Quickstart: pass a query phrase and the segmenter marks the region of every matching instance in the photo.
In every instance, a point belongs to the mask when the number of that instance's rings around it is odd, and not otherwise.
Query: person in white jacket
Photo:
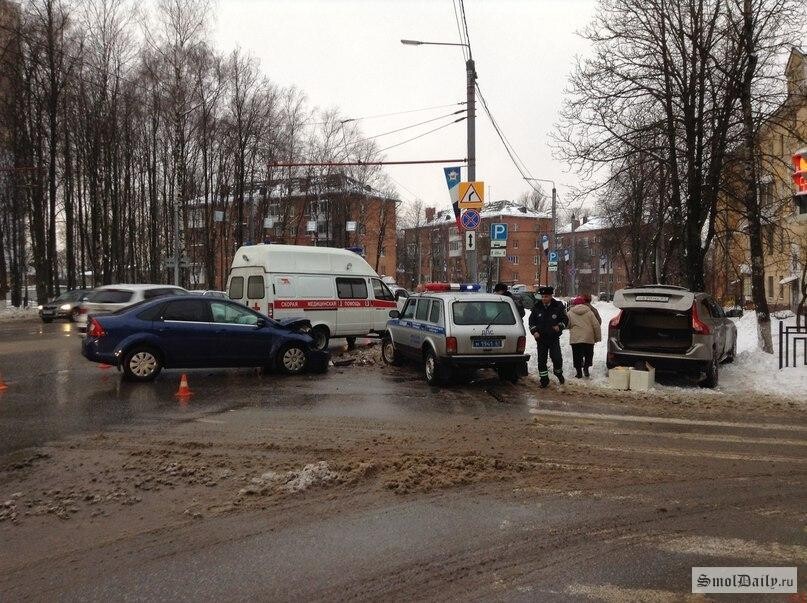
[[[591,308],[587,305],[582,297],[578,297],[573,300],[573,306],[568,312],[570,340],[573,353],[573,362],[576,372],[575,378],[590,377],[589,369],[593,363],[594,343],[601,341],[601,329],[600,324]]]

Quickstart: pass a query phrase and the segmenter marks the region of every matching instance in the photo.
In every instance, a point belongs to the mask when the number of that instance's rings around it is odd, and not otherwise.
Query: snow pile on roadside
[[[36,317],[38,311],[36,306],[25,308],[21,307],[19,308],[11,306],[0,308],[0,321],[8,321],[32,318]]]
[[[720,365],[719,385],[713,392],[717,394],[735,395],[750,393],[762,393],[792,399],[807,404],[807,369],[804,365],[803,352],[799,351],[796,368],[778,369],[778,319],[772,320],[772,332],[774,343],[774,354],[767,354],[758,349],[756,317],[754,311],[747,311],[742,318],[734,318],[738,333],[737,356],[733,363]],[[589,380],[575,380],[572,362],[572,352],[567,333],[560,338],[564,362],[564,376],[579,385],[587,384],[593,387],[607,388],[606,349],[609,322],[619,311],[611,302],[593,302],[602,319],[602,341],[595,346],[594,362]],[[661,377],[665,385],[655,384],[659,390],[679,391],[698,387],[683,380],[674,377]],[[527,352],[531,354],[530,373],[537,374],[536,344],[531,337],[528,341]],[[785,326],[795,325],[795,316],[784,320]],[[529,316],[528,312],[524,320],[527,330]],[[709,390],[697,390],[705,394]]]
[[[290,493],[298,493],[318,485],[325,484],[335,481],[340,475],[330,470],[328,465],[324,460],[316,463],[310,463],[298,470],[282,472],[269,471],[256,478],[252,479],[250,484],[239,492],[241,495],[260,494],[265,494],[278,485],[283,490]]]

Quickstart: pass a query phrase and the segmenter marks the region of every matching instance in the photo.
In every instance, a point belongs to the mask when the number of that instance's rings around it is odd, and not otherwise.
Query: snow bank
[[[752,310],[740,318],[733,318],[738,330],[737,356],[734,363],[720,365],[719,384],[714,393],[734,396],[749,393],[761,393],[779,396],[801,402],[807,407],[807,369],[803,364],[803,351],[797,357],[798,367],[778,370],[778,319],[772,319],[772,331],[774,343],[774,354],[766,354],[758,349],[756,319]],[[606,346],[609,322],[619,311],[611,302],[593,302],[602,319],[602,341],[595,346],[594,362],[589,380],[575,379],[568,333],[561,336],[561,346],[564,362],[564,376],[577,384],[607,389]],[[673,376],[657,376],[656,387],[660,390],[679,391],[698,387],[684,379]],[[528,338],[527,352],[531,354],[530,373],[537,374],[537,351],[534,339]],[[795,316],[784,320],[786,326],[795,324]],[[529,312],[524,318],[525,326],[528,330]],[[705,393],[709,390],[698,390]]]
[[[8,321],[32,318],[37,317],[37,310],[36,306],[25,308],[22,307],[18,308],[11,306],[8,306],[0,308],[0,321]]]

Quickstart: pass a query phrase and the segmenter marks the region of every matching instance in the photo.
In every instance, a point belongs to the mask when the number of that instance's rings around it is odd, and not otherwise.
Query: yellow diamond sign
[[[474,182],[460,182],[458,195],[459,197],[459,205],[460,209],[482,209],[484,202],[484,181],[476,181]]]

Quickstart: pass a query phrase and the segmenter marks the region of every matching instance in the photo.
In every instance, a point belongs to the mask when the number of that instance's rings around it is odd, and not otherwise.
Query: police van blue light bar
[[[424,290],[431,292],[446,292],[450,291],[465,292],[477,292],[481,290],[481,285],[478,283],[453,283],[433,282],[424,284]]]

